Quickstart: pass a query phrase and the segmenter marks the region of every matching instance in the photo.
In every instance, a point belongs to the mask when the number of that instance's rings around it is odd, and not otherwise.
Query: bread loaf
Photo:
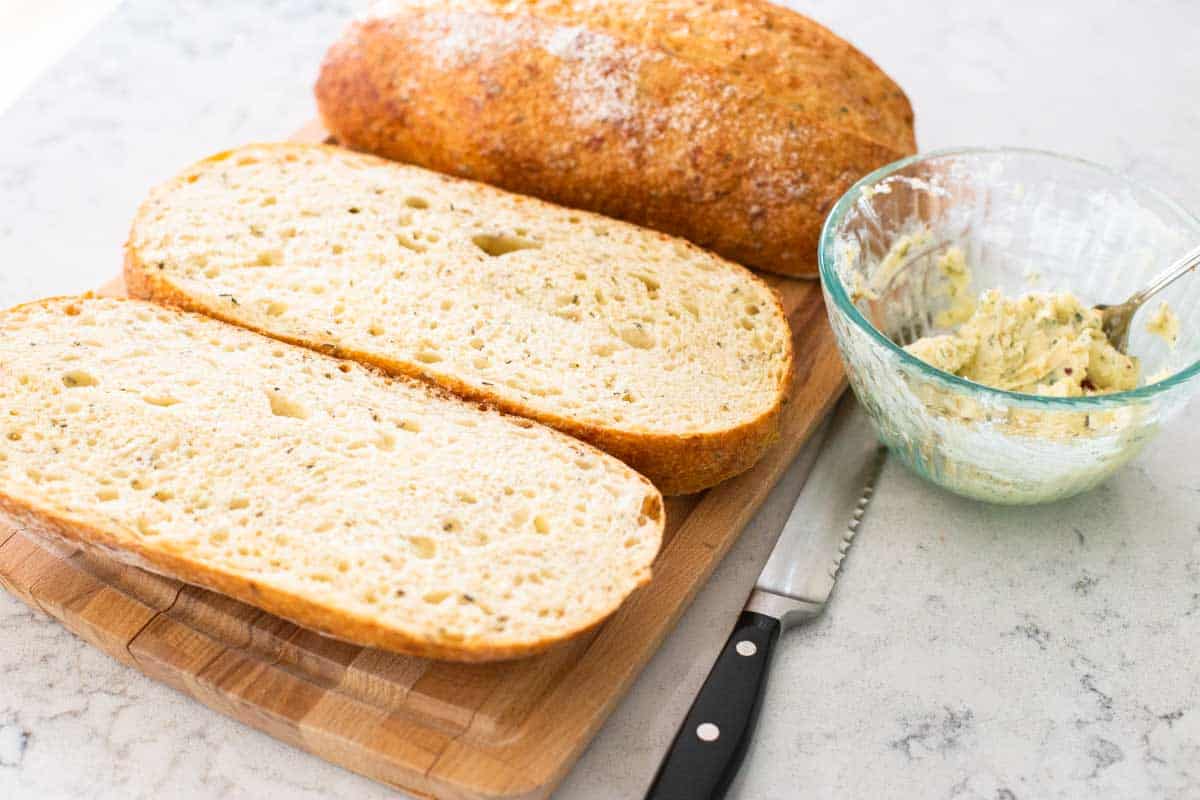
[[[454,392],[548,424],[585,440],[629,463],[669,494],[696,492],[750,467],[774,439],[791,368],[790,330],[775,293],[748,271],[678,239],[592,214],[568,210],[478,184],[325,145],[248,146],[200,163],[153,192],[135,220],[127,252],[126,279],[132,294],[205,313],[288,341],[431,381]]]
[[[741,263],[791,276],[814,275],[819,227],[832,204],[859,176],[915,150],[912,109],[900,88],[859,51],[812,20],[762,0],[392,0],[352,26],[327,54],[315,90],[324,124],[343,145],[627,220],[678,235]]]
[[[58,299],[0,312],[0,509],[23,527],[100,548],[134,564],[230,595],[297,623],[355,643],[443,659],[486,660],[530,654],[601,622],[636,587],[648,580],[663,528],[661,497],[647,481],[614,458],[542,426],[463,402],[417,380],[387,378],[375,370],[284,344],[215,320],[132,300]]]

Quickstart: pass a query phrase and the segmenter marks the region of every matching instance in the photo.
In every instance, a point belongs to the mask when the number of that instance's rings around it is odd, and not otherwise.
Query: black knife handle
[[[745,755],[755,724],[773,650],[781,629],[779,619],[744,610],[686,717],[647,795],[647,800],[719,800],[724,797]]]

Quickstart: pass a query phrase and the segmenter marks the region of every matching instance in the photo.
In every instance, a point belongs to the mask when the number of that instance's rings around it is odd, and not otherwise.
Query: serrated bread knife
[[[773,650],[781,632],[818,616],[825,606],[871,496],[885,455],[854,403],[843,400],[833,420],[827,441],[837,445],[806,483],[738,621],[686,717],[648,793],[647,800],[717,800],[723,798],[744,757],[753,730]],[[852,508],[847,525],[846,510]]]

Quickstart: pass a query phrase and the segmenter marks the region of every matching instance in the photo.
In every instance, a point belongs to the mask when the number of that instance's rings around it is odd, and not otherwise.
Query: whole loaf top
[[[323,120],[333,135],[348,146],[606,214],[682,236],[748,265],[788,275],[813,275],[820,226],[830,207],[852,182],[874,168],[915,151],[911,108],[901,89],[860,52],[812,20],[760,0],[676,0],[642,3],[631,0],[392,0],[353,25],[327,55],[316,89]]]

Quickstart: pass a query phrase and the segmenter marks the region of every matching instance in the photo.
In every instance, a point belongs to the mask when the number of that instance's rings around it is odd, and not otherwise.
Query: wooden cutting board
[[[782,438],[754,469],[702,494],[668,499],[666,541],[654,567],[654,577],[597,630],[541,656],[508,663],[465,665],[407,657],[334,641],[224,596],[124,565],[103,556],[52,543],[21,530],[0,527],[0,586],[54,617],[80,637],[123,662],[225,714],[358,773],[417,794],[456,799],[546,797],[563,778],[734,541],[845,385],[818,283],[763,276],[780,292],[792,326],[796,355],[795,385],[782,420]],[[311,125],[293,139],[321,142],[325,132]],[[119,281],[105,288],[110,294],[124,291]]]

